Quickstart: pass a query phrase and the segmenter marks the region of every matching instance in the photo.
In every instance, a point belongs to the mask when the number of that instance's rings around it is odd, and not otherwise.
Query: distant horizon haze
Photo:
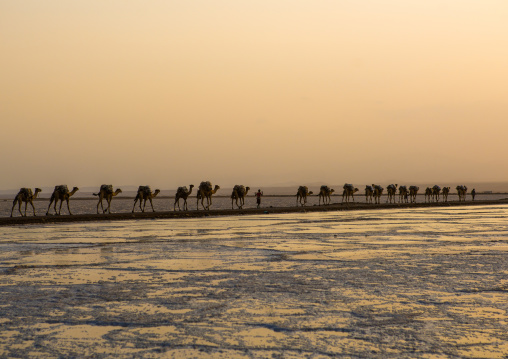
[[[439,183],[508,182],[507,140],[508,126],[508,25],[508,2],[503,0],[474,1],[434,0],[419,2],[393,0],[362,2],[320,0],[313,2],[288,0],[243,2],[229,0],[180,2],[155,0],[148,3],[137,0],[121,1],[8,0],[0,2],[0,113],[1,189],[11,189],[26,186],[83,186],[125,183],[171,188],[207,180],[224,186],[253,183],[274,187],[282,184],[392,182]]]

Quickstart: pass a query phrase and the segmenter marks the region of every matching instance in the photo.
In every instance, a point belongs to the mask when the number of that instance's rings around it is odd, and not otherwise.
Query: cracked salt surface
[[[313,213],[236,217],[66,224],[0,228],[0,357],[7,357],[221,357],[226,358],[305,357],[320,358],[341,356],[367,358],[376,357],[424,357],[506,358],[508,351],[508,206],[486,206],[473,208],[432,209],[428,208],[361,212]]]

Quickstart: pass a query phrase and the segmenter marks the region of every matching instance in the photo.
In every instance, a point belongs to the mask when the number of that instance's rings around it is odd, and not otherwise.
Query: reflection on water
[[[0,356],[78,356],[103,355],[150,356],[155,352],[178,357],[220,356],[238,357],[303,356],[354,356],[365,357],[412,356],[503,357],[508,351],[508,260],[508,206],[485,206],[472,208],[423,208],[394,210],[285,214],[238,217],[202,218],[1,227],[0,254],[1,261],[0,300],[3,315],[0,332]]]

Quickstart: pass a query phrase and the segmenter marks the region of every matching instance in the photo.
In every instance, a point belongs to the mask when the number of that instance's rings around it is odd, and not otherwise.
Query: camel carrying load
[[[187,186],[182,186],[184,187],[178,187],[177,192],[179,194],[183,194],[188,192],[188,190]]]
[[[413,185],[409,187],[409,194],[411,202],[412,203],[416,203],[416,197],[419,190],[419,187]]]
[[[232,209],[234,208],[233,203],[234,200],[236,204],[239,209],[242,209],[245,202],[245,197],[248,192],[250,189],[250,187],[246,187],[242,185],[235,185],[233,188],[232,194],[231,195],[231,199]],[[237,203],[240,202],[240,204]]]
[[[187,199],[188,197],[191,193],[193,189],[194,185],[192,183],[190,186],[190,191],[186,186],[178,187],[175,197],[174,210],[176,210],[176,207],[177,203],[180,211],[179,199],[183,199],[184,201],[183,209],[188,211],[187,203]]]
[[[60,215],[63,201],[66,201],[69,213],[69,215],[72,215],[69,204],[69,198],[75,194],[79,189],[78,187],[74,187],[72,191],[69,191],[67,185],[59,185],[55,187],[50,199],[50,203],[47,210],[46,215],[49,215],[49,211],[52,204],[54,201],[54,206],[55,214]],[[60,208],[58,212],[57,212],[56,208],[58,200],[60,203]]]
[[[146,196],[150,196],[152,192],[150,186],[146,185],[148,186],[139,186],[138,189],[138,194],[140,191]]]
[[[392,203],[392,200],[394,204],[395,202],[395,196],[398,185],[399,184],[391,184],[387,186],[387,199],[386,203]]]
[[[409,193],[409,192],[406,185],[403,185],[399,186],[399,203],[403,202],[408,203]]]
[[[326,185],[322,185],[320,188],[318,205],[322,204],[321,203],[321,199],[323,199],[323,204],[325,205],[330,204],[331,200],[331,194],[335,191]]]
[[[345,198],[346,199],[346,203],[349,203],[349,200],[351,197],[354,203],[354,193],[358,192],[360,190],[352,185],[353,184],[345,183],[343,187],[342,201],[343,203]]]
[[[235,190],[238,194],[240,196],[246,192],[246,190],[244,186],[242,185],[235,185],[233,189],[234,192]]]
[[[202,183],[201,181],[199,188],[201,189],[205,189],[207,191],[212,191],[212,185],[210,181],[203,181]]]
[[[458,195],[459,199],[459,203],[460,201],[464,201],[466,200],[467,188],[465,185],[458,185],[456,188]]]
[[[209,208],[212,204],[212,195],[216,193],[220,188],[220,186],[216,185],[212,190],[212,185],[210,181],[204,181],[200,183],[197,193],[197,204],[198,208],[196,209],[199,209],[199,201],[200,199],[202,205],[205,210],[209,210]],[[207,202],[207,206],[205,207],[203,202],[206,197]]]
[[[306,204],[307,200],[307,196],[311,195],[314,193],[312,191],[308,191],[308,187],[306,186],[299,186],[296,196],[296,202],[298,207],[298,203],[300,203],[302,207],[303,206]]]
[[[328,186],[324,185],[323,184],[320,188],[320,191],[329,192],[330,190],[330,188]]]
[[[346,183],[345,185],[344,183],[343,189],[346,190],[354,190],[354,186],[351,184]]]
[[[365,190],[366,203],[372,203],[372,199],[374,194],[374,188],[372,184],[372,186],[368,185],[366,185]]]
[[[379,204],[380,204],[380,198],[384,190],[382,186],[373,184],[374,192],[373,196],[374,198],[374,203]]]
[[[111,194],[115,191],[113,191],[113,186],[111,185],[101,185],[100,190],[101,191],[103,191],[107,194]]]
[[[64,194],[68,193],[69,191],[67,185],[58,185],[57,187],[56,185],[54,190],[58,192],[63,195]]]
[[[32,189],[30,188],[20,188],[19,193],[17,194],[21,194],[23,197],[27,198],[31,198],[33,195]]]
[[[23,216],[26,216],[27,205],[29,204],[32,206],[34,215],[35,217],[35,208],[33,204],[33,200],[38,197],[38,193],[42,191],[40,188],[35,188],[35,194],[34,191],[33,193],[31,188],[20,188],[20,189],[13,202],[13,205],[11,211],[11,218],[13,215],[13,211],[15,207],[16,204],[18,204],[18,209],[19,213]],[[25,204],[25,212],[24,215],[21,211],[21,205],[23,201]]]

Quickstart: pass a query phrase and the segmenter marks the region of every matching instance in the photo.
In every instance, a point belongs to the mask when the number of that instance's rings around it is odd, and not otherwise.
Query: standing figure
[[[475,198],[476,192],[474,188],[473,188],[471,192],[472,199],[474,202]]]
[[[257,208],[260,208],[261,200],[262,195],[263,197],[263,191],[262,193],[260,189],[257,189],[259,190],[255,193],[257,205]]]

